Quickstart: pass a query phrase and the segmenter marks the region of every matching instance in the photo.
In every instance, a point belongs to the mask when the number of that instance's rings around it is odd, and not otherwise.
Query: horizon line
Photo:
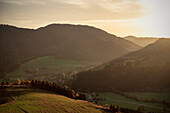
[[[44,25],[37,27],[27,27],[16,25],[8,24],[4,23],[0,23],[0,25],[9,26],[18,28],[23,29],[38,30],[38,29],[46,27],[50,25],[72,25],[79,26],[77,25],[82,26],[84,26],[93,27],[104,31],[110,34],[114,35],[118,37],[124,38],[130,36],[132,36],[138,38],[170,38],[170,36],[153,36],[149,35],[145,36],[147,35],[140,36],[129,34],[130,35],[120,36],[115,33],[112,33],[108,31],[98,27],[92,25],[84,24],[82,24],[78,23],[80,24],[72,23],[62,22],[64,23],[60,22],[57,22],[59,23],[52,23]]]

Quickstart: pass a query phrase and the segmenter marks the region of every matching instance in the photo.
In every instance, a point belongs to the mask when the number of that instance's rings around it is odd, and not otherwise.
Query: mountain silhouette
[[[118,57],[133,51],[140,49],[141,47],[129,41],[123,39],[114,35],[108,33],[100,29],[94,27],[88,26],[79,25],[61,24],[52,24],[37,29],[33,29],[19,28],[14,26],[4,25],[0,25],[0,73],[2,77],[7,73],[12,71],[18,67],[24,62],[38,57],[45,56],[54,56],[58,59],[65,59],[81,61],[94,61],[102,63]]]

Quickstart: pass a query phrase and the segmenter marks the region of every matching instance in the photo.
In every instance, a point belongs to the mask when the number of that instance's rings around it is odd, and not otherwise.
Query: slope
[[[141,48],[140,46],[136,45],[131,42],[115,36],[104,31],[100,29],[88,26],[77,25],[61,24],[52,24],[35,30],[33,29],[18,28],[13,26],[4,25],[0,25],[0,74],[3,78],[5,74],[12,71],[17,68],[21,64],[29,60],[44,56],[54,56],[58,59],[64,59],[82,61],[99,61],[100,63],[105,62],[120,56],[129,52],[134,51]]]
[[[16,99],[14,102],[14,100],[8,103],[9,104],[4,104],[0,105],[0,112],[5,113],[20,113],[24,112],[29,113],[35,113],[46,112],[50,113],[59,112],[65,113],[72,112],[89,112],[98,113],[102,113],[102,108],[101,106],[97,106],[93,104],[86,101],[78,100],[71,99],[64,96],[59,95],[43,90],[38,89],[22,88],[18,89],[14,88],[15,89],[8,89],[8,92],[10,92],[10,95],[8,98],[12,98],[10,96],[14,96],[12,97]],[[0,101],[2,98],[3,97],[0,97]]]
[[[68,60],[56,59],[55,56],[43,56],[45,57],[41,57],[31,60],[30,60],[22,64],[12,72],[6,74],[6,78],[9,78],[10,81],[18,79],[26,80],[31,79],[48,79],[51,81],[61,80],[65,78],[68,75],[74,72],[75,73],[79,72],[83,70],[87,70],[87,69],[95,67],[98,63],[96,62],[86,62],[80,61]],[[60,73],[65,73],[65,77],[60,75],[63,75]]]
[[[77,75],[77,79],[73,82],[73,87],[79,89],[79,88],[89,90],[89,89],[93,89],[101,91],[112,91],[115,89],[123,91],[169,91],[170,83],[170,51],[169,53],[170,47],[170,40],[168,39],[161,39],[156,42],[156,43],[148,45],[148,46],[138,51],[130,53],[122,57],[116,59],[110,62],[103,68],[97,70],[82,72]]]
[[[134,43],[143,47],[144,47],[150,44],[155,42],[155,41],[159,40],[159,38],[149,37],[140,37],[130,36],[126,36],[128,37],[124,37],[124,39],[128,40]]]

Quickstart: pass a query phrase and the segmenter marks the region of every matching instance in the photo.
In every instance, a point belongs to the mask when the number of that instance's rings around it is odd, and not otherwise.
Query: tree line
[[[58,84],[53,82],[44,81],[40,80],[36,80],[28,81],[20,80],[18,79],[17,81],[13,83],[11,82],[6,81],[2,81],[0,84],[1,85],[0,89],[7,87],[11,87],[15,85],[28,85],[33,87],[38,88],[45,90],[51,91],[58,94],[66,96],[70,98],[75,99],[87,100],[87,98],[85,94],[83,93],[81,93],[77,92],[77,94],[74,90],[67,86],[66,85],[64,86]]]
[[[119,107],[118,105],[116,106],[115,106],[111,104],[110,107],[109,111],[113,113],[155,113],[153,112],[145,112],[145,110],[144,106],[139,106],[137,110],[134,110],[132,109]],[[163,109],[163,113],[168,113],[167,110],[168,109]]]
[[[144,111],[144,109],[141,109],[141,106],[138,110],[134,110],[127,108],[121,108],[117,105],[118,106],[115,106],[111,104],[110,107],[110,111],[114,113],[120,113],[118,112],[125,113],[143,113]]]
[[[26,81],[24,80],[16,79],[18,80],[13,83],[8,81],[4,81],[0,82],[1,87],[5,86],[6,85],[12,86],[13,85],[30,85],[31,81],[27,80]]]
[[[66,85],[64,86],[59,85],[55,83],[46,81],[38,80],[32,80],[31,82],[31,86],[42,89],[54,92],[55,93],[66,96],[70,98],[75,99],[87,100],[87,98],[85,94],[81,93],[76,93],[74,90],[67,86]]]

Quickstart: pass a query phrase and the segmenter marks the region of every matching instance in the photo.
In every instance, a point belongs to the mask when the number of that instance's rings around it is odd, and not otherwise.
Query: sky
[[[170,37],[170,31],[169,33],[170,27],[170,0],[0,0],[0,24],[6,24],[13,25],[18,27],[31,28],[35,29],[41,27],[45,26],[49,24],[56,23],[77,24],[88,25],[100,28],[108,32],[122,37],[130,35],[138,36],[143,37]]]

